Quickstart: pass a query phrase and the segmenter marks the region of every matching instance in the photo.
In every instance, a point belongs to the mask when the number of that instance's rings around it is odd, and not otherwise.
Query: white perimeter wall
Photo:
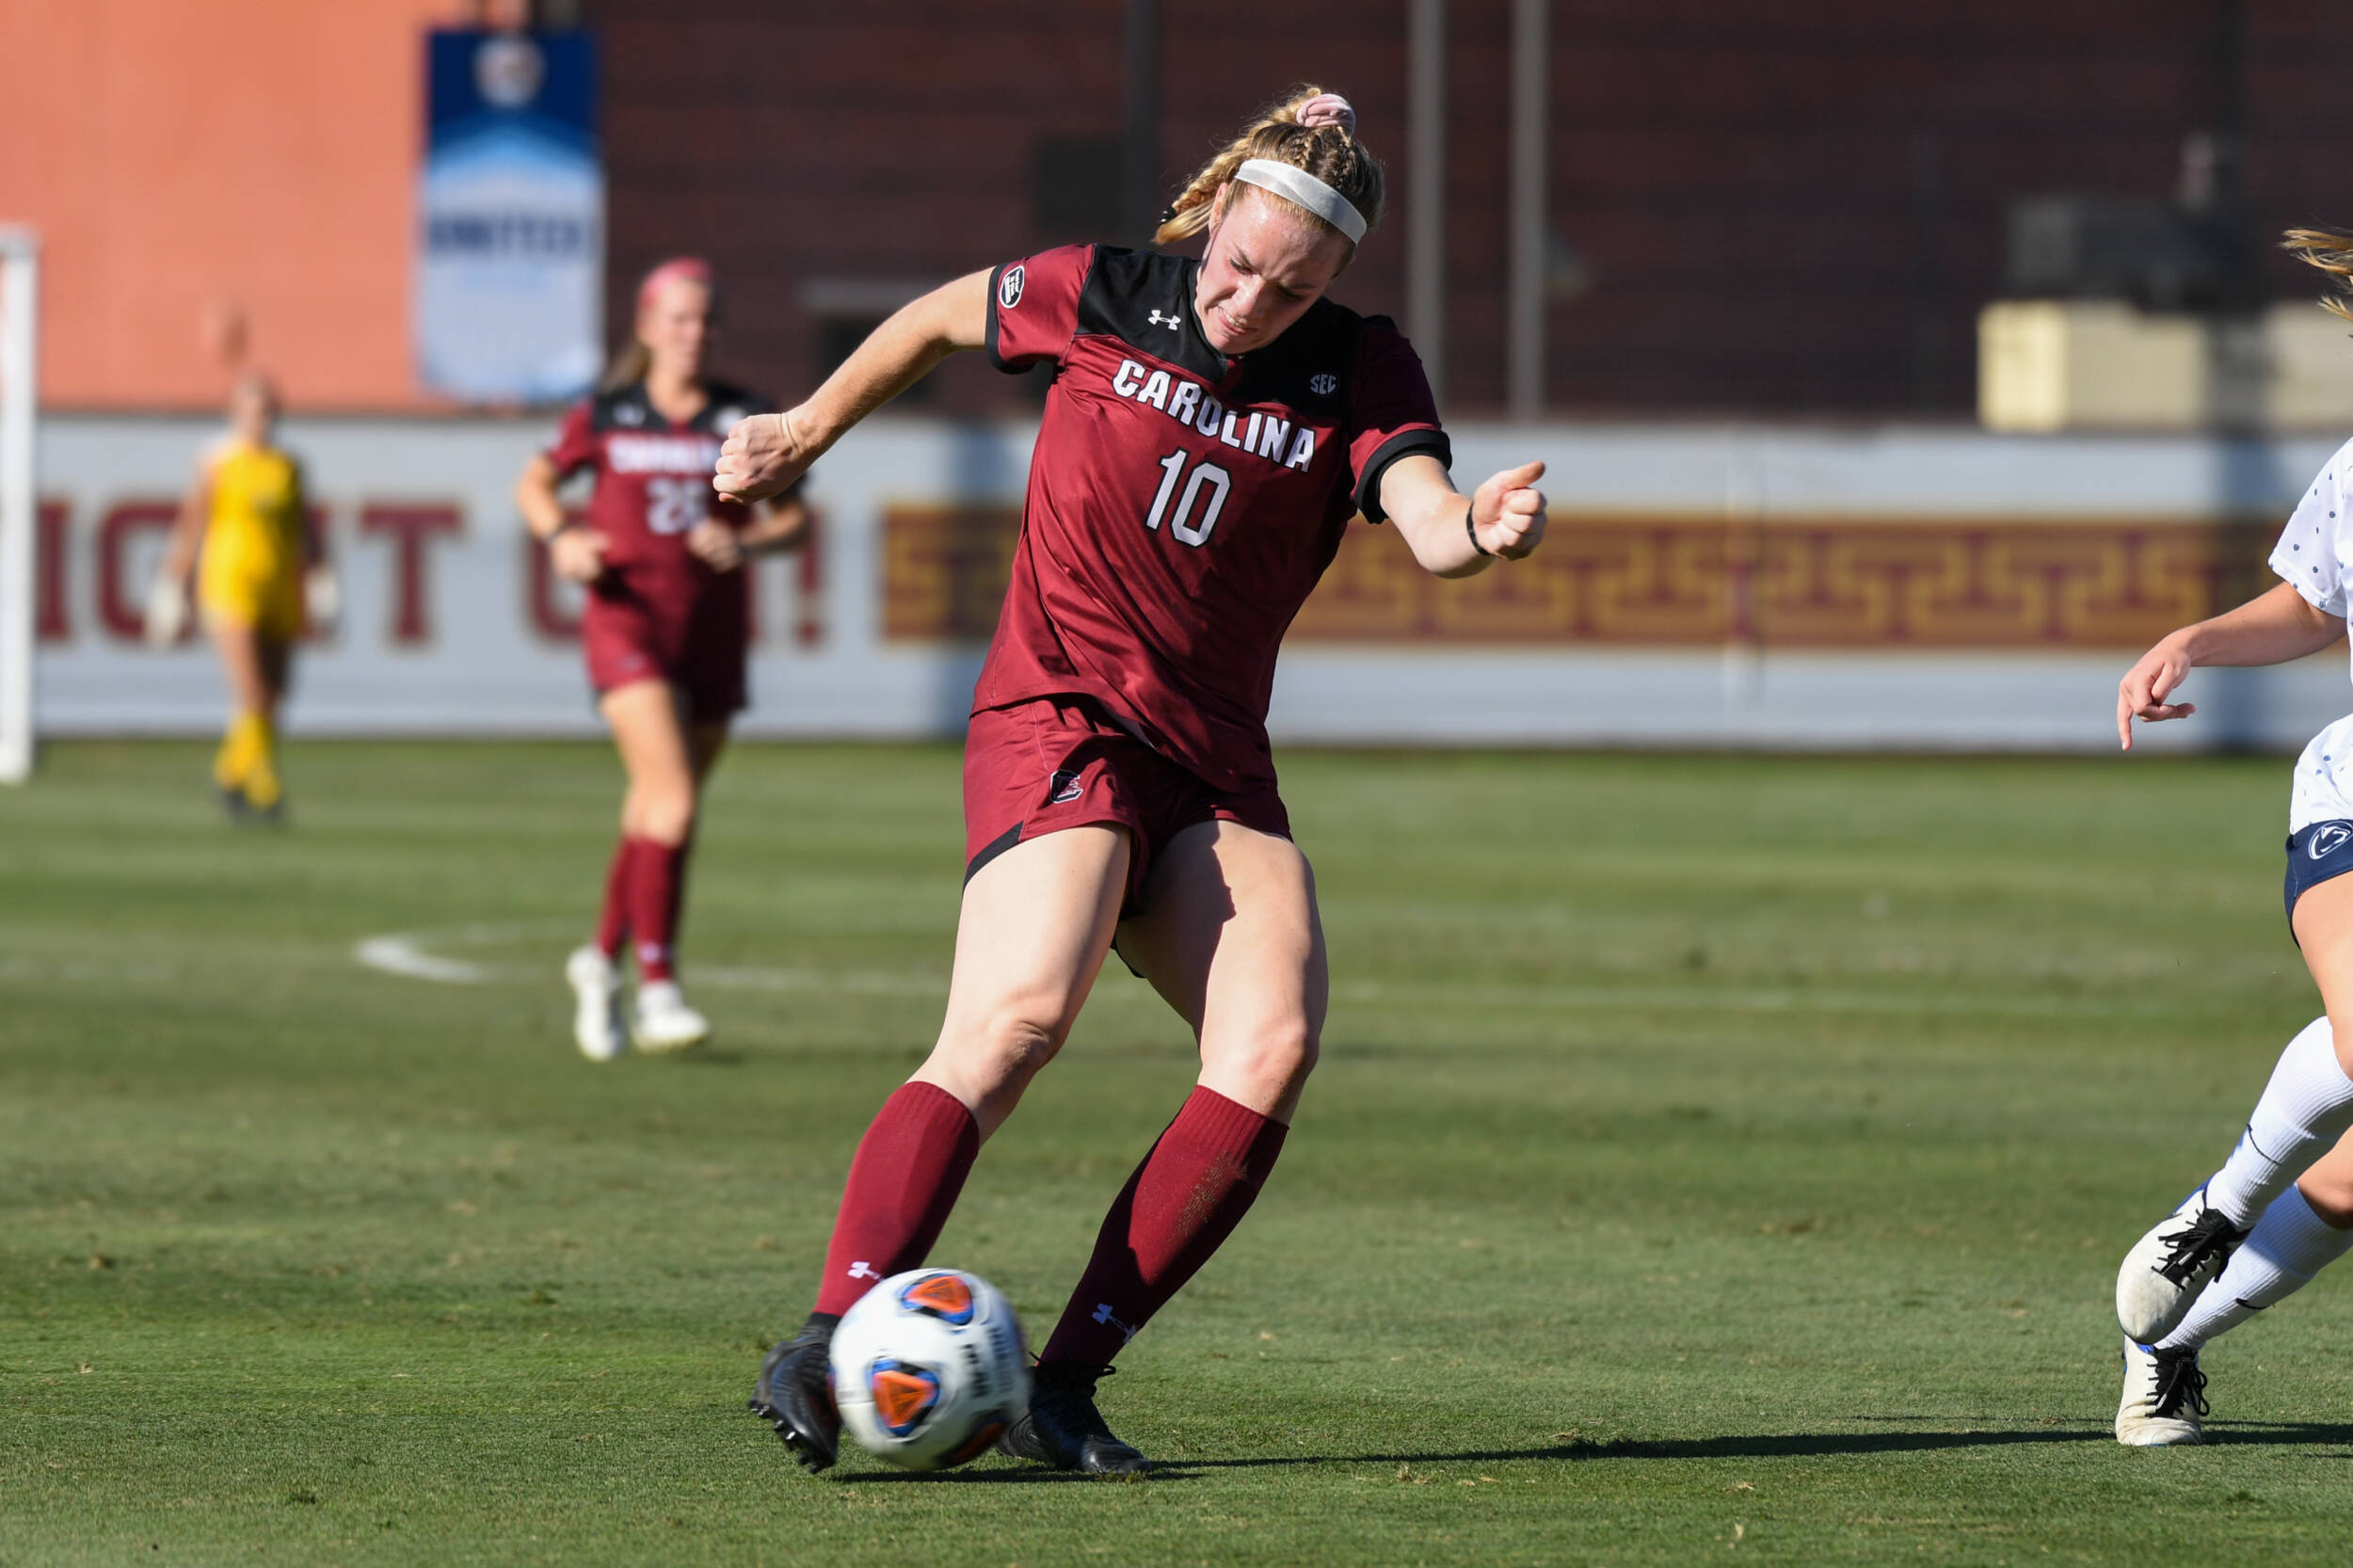
[[[1447,648],[1402,644],[1295,646],[1286,653],[1271,721],[1277,741],[1862,748],[2098,749],[2113,745],[2113,689],[2129,653],[1795,652],[1609,648]],[[289,724],[308,734],[560,735],[596,731],[575,645],[535,625],[530,571],[510,494],[516,473],[552,429],[546,421],[289,420],[284,438],[304,457],[346,587],[342,634],[302,652]],[[1769,516],[2120,518],[2202,521],[2251,512],[2282,517],[2334,442],[2010,438],[1944,429],[1855,431],[1602,425],[1457,430],[1457,474],[1465,482],[1532,455],[1547,459],[1556,529],[1575,527],[1578,510]],[[766,736],[951,736],[960,732],[979,649],[881,640],[880,519],[885,507],[1018,503],[1032,430],[881,418],[856,432],[821,465],[812,493],[825,519],[825,543],[813,582],[789,557],[761,564],[753,706],[742,732]],[[61,525],[60,583],[39,655],[38,721],[44,734],[198,734],[216,728],[224,700],[209,653],[199,643],[151,650],[123,615],[141,601],[163,541],[157,512],[122,510],[176,497],[216,427],[198,420],[51,415],[40,431],[40,491]],[[2350,707],[2345,654],[2339,650],[2279,671],[2201,672],[2190,690],[2201,717],[2153,733],[2154,744],[2294,746]],[[403,540],[399,513],[422,510],[444,522]]]

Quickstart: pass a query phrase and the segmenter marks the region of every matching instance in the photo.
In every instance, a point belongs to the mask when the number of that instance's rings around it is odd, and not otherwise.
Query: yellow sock
[[[232,720],[216,755],[213,770],[216,785],[223,790],[235,790],[244,785],[257,759],[264,755],[267,747],[267,721],[259,713],[240,712]]]
[[[275,728],[265,716],[251,715],[254,725],[253,753],[244,782],[245,794],[256,809],[267,810],[277,806],[282,795],[282,786],[275,767]]]

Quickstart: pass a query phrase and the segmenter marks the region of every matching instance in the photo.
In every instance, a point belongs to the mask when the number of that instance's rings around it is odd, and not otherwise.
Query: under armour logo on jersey
[[[1080,779],[1080,769],[1064,769],[1053,774],[1049,780],[1048,804],[1063,804],[1076,801],[1083,793],[1084,786]]]
[[[2315,830],[2308,843],[2308,856],[2314,861],[2318,861],[2353,840],[2353,825],[2343,823],[2329,823]]]
[[[848,1278],[856,1279],[879,1279],[883,1277],[871,1265],[868,1260],[856,1260],[847,1272]]]
[[[1149,314],[1147,318],[1149,324],[1155,326],[1165,326],[1173,330],[1179,327],[1181,319],[1177,314],[1170,313],[1165,315],[1156,308]]]
[[[616,424],[634,425],[643,424],[645,416],[644,410],[633,405],[622,404],[614,408],[614,418]]]
[[[1000,279],[998,293],[998,296],[1000,307],[1009,310],[1016,306],[1022,295],[1025,282],[1025,268],[1017,264],[1006,269]]]
[[[736,407],[730,406],[719,409],[712,417],[712,422],[718,426],[730,429],[746,417],[745,409]]]
[[[1337,378],[1336,375],[1329,373],[1322,373],[1312,376],[1309,381],[1310,390],[1316,394],[1321,396],[1328,396],[1337,390]]]
[[[1098,1323],[1118,1328],[1122,1333],[1124,1340],[1132,1339],[1137,1331],[1136,1327],[1128,1324],[1116,1318],[1110,1303],[1099,1304],[1090,1317]]]

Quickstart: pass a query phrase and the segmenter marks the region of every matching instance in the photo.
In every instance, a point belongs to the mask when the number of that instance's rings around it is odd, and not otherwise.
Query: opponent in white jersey
[[[2126,1370],[2115,1434],[2128,1446],[2198,1443],[2206,1404],[2199,1351],[2205,1342],[2295,1291],[2353,1244],[2353,881],[2341,879],[2353,869],[2353,714],[2324,728],[2297,759],[2291,795],[2284,898],[2293,933],[2328,1009],[2289,1042],[2237,1144],[2222,1166],[2130,1250],[2119,1272],[2117,1301]],[[2119,735],[2129,751],[2133,718],[2154,722],[2189,716],[2194,706],[2169,699],[2195,666],[2273,664],[2314,653],[2345,637],[2353,610],[2353,441],[2336,453],[2298,503],[2269,560],[2281,583],[2238,609],[2171,633],[2144,655],[2119,685]],[[2353,236],[2291,230],[2286,247],[2353,292]],[[2352,320],[2353,309],[2332,297],[2327,308]]]

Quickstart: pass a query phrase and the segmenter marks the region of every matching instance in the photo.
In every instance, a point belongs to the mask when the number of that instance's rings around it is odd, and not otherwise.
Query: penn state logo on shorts
[[[2314,861],[2318,861],[2353,840],[2353,824],[2342,822],[2331,822],[2320,825],[2314,830],[2306,846],[2308,856]]]
[[[1025,282],[1025,268],[1017,264],[1007,269],[1001,276],[998,292],[1000,306],[1009,310],[1016,306],[1022,295]]]
[[[1049,780],[1048,804],[1064,804],[1078,800],[1085,791],[1079,769],[1064,769],[1053,774]]]

